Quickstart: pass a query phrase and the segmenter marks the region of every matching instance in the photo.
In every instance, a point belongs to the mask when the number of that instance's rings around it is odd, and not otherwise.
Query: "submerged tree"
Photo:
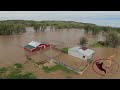
[[[93,35],[97,35],[100,31],[100,28],[98,26],[94,26],[94,28],[93,26],[91,30]]]
[[[37,21],[21,20],[7,20],[5,21],[0,21],[0,35],[6,35],[19,34],[23,33],[25,31],[25,27],[33,27],[36,32],[40,30],[41,31],[45,31],[46,28],[50,27],[51,30],[55,30],[66,29],[66,30],[71,29],[84,29],[85,31],[85,32],[89,33],[87,32],[92,32],[92,34],[97,35],[100,31],[104,31],[105,33],[111,30],[112,30],[116,31],[120,33],[120,28],[118,28],[107,26],[99,26],[94,24],[88,23],[77,22],[71,21]]]
[[[88,41],[86,37],[81,37],[80,40],[80,44],[83,45],[87,44]]]
[[[16,23],[15,24],[6,22],[2,23],[0,23],[0,35],[6,35],[19,34],[25,32],[26,28],[25,30],[25,25]]]
[[[36,32],[39,31],[40,27],[40,25],[38,24],[34,24],[34,26],[33,27]]]
[[[90,29],[90,25],[86,25],[85,27],[84,25],[85,32],[88,33],[89,32],[91,28]]]
[[[47,27],[47,25],[45,24],[40,24],[40,28],[43,33]]]
[[[114,48],[118,47],[120,44],[120,38],[119,34],[115,31],[109,31],[106,35],[106,42],[105,40],[106,45],[111,47]]]

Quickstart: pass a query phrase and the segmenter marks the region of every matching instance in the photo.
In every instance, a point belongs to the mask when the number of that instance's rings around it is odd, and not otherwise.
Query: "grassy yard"
[[[68,49],[70,48],[63,48],[61,49],[64,53],[68,53]]]
[[[55,66],[49,67],[44,67],[44,65],[42,69],[47,73],[53,72],[59,70],[61,70],[67,72],[72,72],[72,71],[61,65],[57,64]]]
[[[29,72],[22,72],[23,65],[18,63],[15,64],[11,66],[5,67],[0,68],[0,79],[35,79],[36,78],[33,73]]]
[[[91,47],[98,48],[98,47],[102,47],[102,45],[101,45],[97,42],[92,42],[94,43],[88,45]]]

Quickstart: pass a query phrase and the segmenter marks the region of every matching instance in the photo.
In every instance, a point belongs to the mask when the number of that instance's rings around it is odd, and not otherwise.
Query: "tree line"
[[[84,29],[86,33],[91,32],[92,32],[93,35],[95,35],[102,31],[106,33],[108,31],[113,30],[117,32],[120,32],[120,28],[107,26],[99,26],[94,24],[86,23],[77,22],[71,21],[43,21],[35,23],[34,24],[33,26],[36,32],[39,31],[44,31],[49,25],[49,27],[51,30],[55,29],[53,30],[67,29],[67,30],[70,29]]]
[[[95,24],[87,23],[78,22],[70,21],[39,21],[23,20],[7,20],[5,21],[0,21],[0,35],[6,35],[19,34],[25,32],[25,28],[28,27],[33,27],[35,31],[35,32],[42,31],[42,32],[46,30],[49,27],[50,30],[54,30],[67,29],[67,30],[72,29],[84,29],[86,33],[87,33],[91,32],[94,36],[95,35],[102,31],[106,33],[107,32],[111,30],[113,30],[120,33],[120,28],[107,26],[99,26]]]
[[[7,35],[20,34],[25,32],[26,31],[25,26],[24,24],[19,24],[5,23],[0,23],[0,35]]]

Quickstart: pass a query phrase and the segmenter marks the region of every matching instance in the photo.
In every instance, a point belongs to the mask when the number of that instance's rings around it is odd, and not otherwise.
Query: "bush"
[[[0,69],[0,73],[5,73],[7,70],[7,68],[5,67],[1,68]]]
[[[16,67],[14,68],[22,68],[22,64],[17,63],[13,65]]]
[[[96,48],[101,47],[101,46],[102,45],[97,42],[92,42],[94,43],[90,44],[90,47],[92,47]]]
[[[70,48],[63,48],[61,49],[64,53],[68,53],[68,49]]]
[[[105,46],[105,41],[98,41],[99,44],[103,46]]]
[[[36,77],[31,73],[28,72],[22,75],[20,76],[22,76],[21,79],[35,79]]]
[[[83,45],[87,44],[88,40],[84,37],[81,37],[80,40],[80,44]]]

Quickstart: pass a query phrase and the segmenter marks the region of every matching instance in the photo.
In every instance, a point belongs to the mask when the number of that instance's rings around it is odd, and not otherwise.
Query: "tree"
[[[34,29],[36,32],[39,31],[40,27],[39,24],[35,24],[34,27]]]
[[[15,24],[17,23],[12,24],[14,23],[3,22],[5,23],[0,23],[0,35],[6,35],[19,34],[25,32],[25,26],[22,24],[17,24],[19,23]]]
[[[88,40],[84,37],[81,37],[80,40],[80,44],[83,45],[87,44]]]
[[[114,48],[118,47],[120,44],[120,38],[119,34],[115,31],[109,31],[106,35],[106,42],[105,40],[106,45],[111,47]]]
[[[88,33],[90,30],[90,25],[85,25],[84,28],[86,33]]]
[[[41,25],[41,31],[44,32],[47,27],[46,25]]]
[[[100,28],[98,26],[95,26],[91,27],[91,30],[93,35],[97,35],[100,31]]]

